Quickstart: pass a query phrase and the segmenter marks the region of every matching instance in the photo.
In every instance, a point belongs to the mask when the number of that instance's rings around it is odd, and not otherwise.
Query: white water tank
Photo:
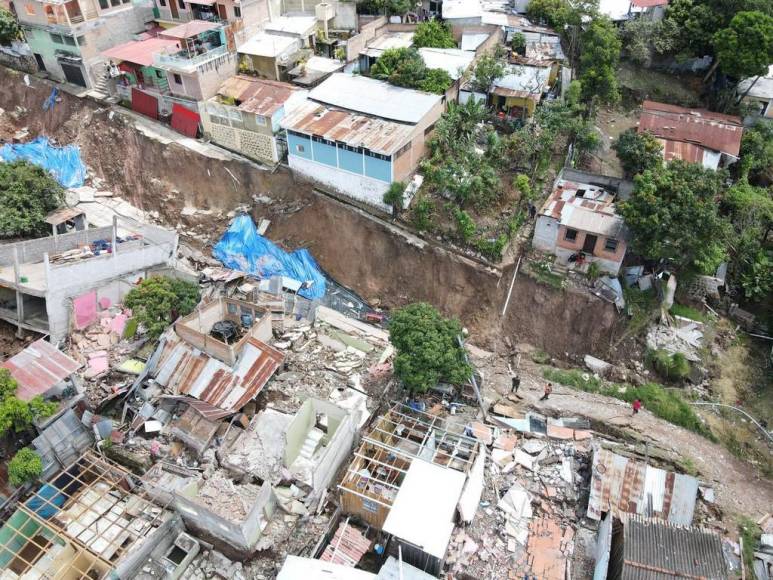
[[[315,14],[318,21],[325,22],[331,20],[335,17],[335,8],[333,5],[326,2],[321,2],[315,6]]]

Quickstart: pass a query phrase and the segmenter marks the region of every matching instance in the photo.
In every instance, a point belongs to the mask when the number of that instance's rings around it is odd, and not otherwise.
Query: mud
[[[289,248],[308,247],[324,270],[367,300],[389,308],[416,301],[429,301],[448,315],[459,317],[469,329],[475,342],[490,348],[506,335],[522,342],[527,341],[557,357],[590,352],[601,357],[606,355],[618,319],[613,307],[593,297],[562,292],[542,286],[519,274],[504,323],[500,314],[512,275],[512,266],[501,270],[488,268],[429,240],[421,239],[395,225],[314,190],[310,184],[296,178],[283,166],[271,172],[241,160],[209,157],[175,143],[164,143],[141,132],[130,117],[94,102],[63,93],[53,110],[44,112],[41,105],[52,89],[49,82],[30,76],[30,86],[25,85],[22,74],[0,67],[0,106],[6,111],[2,121],[18,128],[27,127],[31,136],[46,134],[61,143],[77,143],[90,170],[105,181],[105,186],[145,211],[156,211],[169,226],[190,223],[180,212],[184,206],[215,211],[204,227],[213,241],[226,226],[225,214],[240,205],[250,207],[254,216],[272,220],[268,236]],[[17,106],[27,109],[17,117],[12,114]]]

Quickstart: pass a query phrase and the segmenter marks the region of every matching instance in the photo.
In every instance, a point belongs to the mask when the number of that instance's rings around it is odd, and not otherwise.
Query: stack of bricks
[[[509,578],[521,580],[525,578],[537,580],[565,580],[567,562],[572,556],[574,545],[574,531],[571,527],[563,526],[549,514],[533,518],[529,526],[529,537],[526,552],[516,565],[516,569],[510,572]]]

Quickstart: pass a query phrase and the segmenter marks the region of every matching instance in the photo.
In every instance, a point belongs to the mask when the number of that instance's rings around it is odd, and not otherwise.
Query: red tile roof
[[[171,47],[179,47],[178,41],[166,38],[148,38],[144,40],[132,41],[115,46],[101,53],[105,57],[116,60],[123,61],[143,66],[151,66],[153,63],[153,55],[160,53]]]
[[[645,100],[640,118],[638,132],[648,131],[659,138],[669,141],[678,141],[692,144],[738,157],[743,131],[743,125],[740,117],[721,114],[702,109],[691,109]]]
[[[222,24],[199,20],[193,20],[186,23],[167,29],[160,33],[163,36],[169,38],[181,39],[190,38],[211,30],[217,29],[222,27]]]
[[[669,0],[632,0],[631,4],[635,7],[640,8],[646,8],[664,5],[667,5],[669,2]]]
[[[5,361],[1,366],[7,369],[18,383],[17,398],[28,401],[37,395],[42,395],[79,369],[81,365],[41,338],[16,355]]]

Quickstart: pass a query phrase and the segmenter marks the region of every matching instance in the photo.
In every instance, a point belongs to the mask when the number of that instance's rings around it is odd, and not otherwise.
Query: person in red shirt
[[[544,394],[540,401],[547,400],[552,392],[552,387],[551,383],[547,383],[545,387],[544,388]]]
[[[633,411],[632,415],[634,415],[638,414],[639,410],[641,409],[642,405],[641,401],[637,398],[633,403],[632,405]]]

